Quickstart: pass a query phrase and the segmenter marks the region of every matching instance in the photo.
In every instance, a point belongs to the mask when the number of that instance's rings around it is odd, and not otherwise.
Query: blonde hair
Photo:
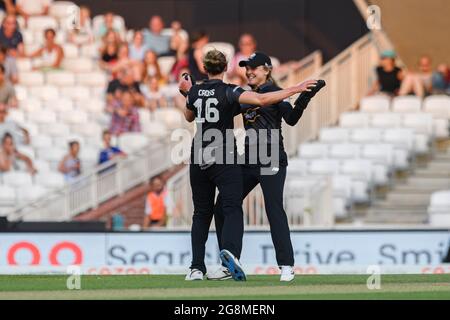
[[[204,68],[208,74],[215,75],[216,75],[220,74],[224,72],[227,66],[227,61],[225,56],[221,51],[214,49],[212,50],[207,52],[203,59],[203,62]]]

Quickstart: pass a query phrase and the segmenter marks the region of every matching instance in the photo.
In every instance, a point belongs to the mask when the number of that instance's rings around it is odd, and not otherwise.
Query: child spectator
[[[372,95],[379,92],[394,96],[398,94],[404,76],[403,72],[400,68],[396,66],[396,53],[391,50],[386,50],[381,55],[381,59],[380,66],[377,67],[376,70],[377,79],[368,95]]]
[[[143,224],[143,228],[156,227],[161,227],[166,226],[167,220],[167,214],[173,209],[173,205],[170,197],[164,183],[160,177],[154,177],[151,181],[151,189],[152,191],[148,193],[146,200],[145,207],[145,216]]]
[[[134,101],[132,93],[128,91],[124,91],[121,96],[121,103],[120,107],[113,111],[111,121],[110,130],[111,134],[116,135],[120,135],[124,133],[131,132],[141,132],[139,114],[134,104]]]
[[[61,161],[58,167],[59,172],[63,173],[67,183],[72,181],[81,174],[81,162],[78,156],[80,150],[80,146],[79,142],[75,141],[71,141],[69,144],[69,152]]]
[[[119,157],[123,158],[126,157],[126,153],[123,152],[120,148],[112,146],[111,144],[111,140],[112,136],[110,131],[108,130],[104,130],[102,136],[103,136],[104,148],[100,153],[99,157],[99,161],[98,164],[100,165],[107,162]]]
[[[31,159],[25,155],[17,151],[13,138],[11,134],[7,132],[2,138],[2,143],[0,151],[0,172],[18,171],[22,169],[19,161],[24,162],[27,168],[27,171],[31,174],[37,173],[37,171],[34,167],[33,163]]]
[[[35,64],[35,69],[39,69],[42,71],[49,71],[59,69],[61,66],[62,61],[64,57],[64,52],[62,47],[55,42],[56,33],[54,29],[49,28],[44,31],[45,41],[45,45],[30,55],[29,54],[29,58],[38,58]]]

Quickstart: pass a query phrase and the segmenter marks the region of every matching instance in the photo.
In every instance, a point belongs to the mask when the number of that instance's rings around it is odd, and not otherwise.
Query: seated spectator
[[[0,1],[0,11],[1,11],[7,14],[15,14],[16,12],[16,0],[4,0]]]
[[[120,96],[121,92],[125,91],[129,91],[133,96],[136,106],[143,106],[145,101],[145,100],[140,90],[140,86],[139,82],[135,81],[134,76],[134,72],[129,69],[123,69],[118,73],[118,78],[113,80],[108,84],[107,91],[107,104],[111,104],[114,100],[122,98]]]
[[[91,14],[90,9],[86,6],[80,6],[79,17],[79,24],[76,28],[72,28],[69,33],[68,38],[69,42],[79,46],[90,44],[94,42],[94,36],[92,27]]]
[[[152,111],[153,111],[159,108],[167,107],[167,101],[166,99],[160,90],[159,83],[157,77],[150,77],[147,81],[146,85],[142,85],[142,91],[146,99],[146,106]]]
[[[111,70],[113,66],[117,61],[118,57],[118,50],[120,43],[117,33],[112,30],[109,30],[103,39],[103,43],[100,49],[100,56],[101,58],[100,63],[100,67],[108,72],[112,72]]]
[[[105,130],[104,132],[103,130],[103,137],[104,149],[102,149],[99,156],[99,160],[98,164],[100,165],[104,163],[105,163],[117,158],[123,158],[127,156],[120,148],[112,146],[111,144],[111,140],[112,136],[110,131],[109,130]]]
[[[97,39],[101,39],[111,30],[118,34],[120,40],[120,30],[114,26],[114,13],[112,12],[108,12],[104,14],[104,20],[102,24],[99,28],[96,35]]]
[[[247,83],[247,78],[245,72],[245,68],[239,67],[239,62],[246,59],[251,55],[256,52],[257,48],[257,43],[253,35],[247,33],[243,33],[240,38],[238,45],[240,50],[235,54],[230,63],[229,69],[227,73],[227,76],[230,82],[239,85],[243,85]]]
[[[8,50],[4,47],[0,47],[0,65],[3,65],[5,69],[5,76],[6,80],[14,84],[18,83],[18,71],[17,67],[16,60],[7,54]]]
[[[184,111],[186,107],[186,99],[183,95],[179,94],[178,94],[173,98],[176,109],[177,108],[184,113]],[[177,84],[181,79],[181,75],[184,73],[189,73],[189,69],[185,68],[183,68],[179,70],[178,77],[176,80]]]
[[[64,176],[67,182],[71,182],[72,181],[81,174],[81,162],[78,156],[80,150],[80,146],[79,142],[75,141],[71,141],[69,144],[69,153],[65,156],[63,158],[59,164],[58,169]]]
[[[120,107],[115,109],[112,114],[110,130],[111,134],[116,135],[120,135],[124,133],[133,132],[140,132],[141,130],[139,115],[137,108],[134,104],[134,101],[132,93],[128,91],[124,91],[122,94]]]
[[[111,65],[111,69],[112,75],[115,78],[120,70],[126,69],[131,71],[133,75],[135,81],[141,81],[141,66],[140,62],[130,59],[129,54],[129,49],[127,43],[123,43],[119,46],[118,51],[117,58],[116,62]]]
[[[188,52],[188,59],[190,74],[198,81],[209,79],[204,69],[203,62],[203,48],[209,43],[209,36],[205,32],[201,31],[200,32],[196,32],[192,34],[190,38],[191,40],[191,46]]]
[[[170,45],[171,37],[160,34],[164,28],[164,22],[160,16],[155,15],[150,18],[149,23],[149,29],[145,29],[143,33],[145,45],[149,51],[150,50],[154,51],[158,56],[166,55],[170,54]]]
[[[21,161],[26,165],[27,171],[31,174],[37,173],[37,171],[34,167],[33,163],[31,159],[25,155],[17,151],[13,138],[11,134],[7,132],[7,133],[2,136],[2,143],[0,151],[0,172],[19,171],[22,169],[20,161]]]
[[[164,183],[160,177],[154,177],[151,181],[151,189],[152,191],[148,193],[146,200],[145,207],[145,215],[143,224],[143,228],[156,227],[161,227],[166,226],[168,213],[172,211],[174,206],[166,188]]]
[[[182,73],[181,70],[186,69],[188,70],[184,72],[189,72],[189,61],[188,57],[189,43],[187,40],[183,40],[179,45],[176,52],[176,60],[171,69],[169,77],[169,81],[172,83],[177,82],[179,78]]]
[[[12,136],[14,141],[18,144],[30,144],[30,138],[29,134],[27,130],[21,127],[15,122],[7,119],[8,113],[8,107],[4,104],[0,104],[0,137],[2,137],[8,132]]]
[[[396,56],[395,52],[391,50],[386,50],[381,55],[381,61],[380,66],[377,67],[376,70],[377,79],[369,93],[371,95],[378,93],[384,93],[393,96],[397,95],[399,91],[404,76],[403,72],[400,68],[396,66]]]
[[[34,67],[34,69],[39,69],[42,71],[49,71],[59,69],[61,66],[62,61],[64,57],[64,52],[62,47],[55,42],[55,38],[56,34],[55,30],[50,28],[44,31],[45,41],[45,45],[30,55],[29,54],[29,58],[38,58]]]
[[[0,31],[0,45],[7,48],[9,55],[15,58],[24,54],[24,50],[23,37],[21,33],[18,29],[18,23],[17,25],[16,15],[9,14],[2,20],[2,25]]]
[[[4,104],[9,106],[12,107],[17,107],[18,104],[14,87],[6,78],[5,72],[5,68],[4,66],[0,64],[0,104]]]
[[[440,64],[437,69],[437,70],[433,75],[432,81],[433,85],[433,92],[436,94],[450,94],[450,69],[448,65],[444,64]]]
[[[142,62],[144,59],[145,53],[146,53],[148,49],[144,43],[144,39],[142,31],[135,31],[133,38],[133,40],[129,45],[129,53],[130,59]]]
[[[50,6],[52,2],[52,0],[16,0],[16,7],[17,13],[25,18],[25,20],[32,16],[39,16],[48,15]]]
[[[402,96],[413,94],[417,96],[422,98],[432,93],[432,74],[433,76],[432,68],[432,62],[430,56],[422,56],[419,61],[419,73],[408,72],[403,80],[399,91],[399,95]]]
[[[153,78],[153,77],[157,78],[157,80],[163,84],[167,83],[166,82],[166,78],[161,72],[156,53],[150,50],[145,53],[145,55],[143,65],[143,71],[142,78],[144,82],[147,82],[149,78]]]

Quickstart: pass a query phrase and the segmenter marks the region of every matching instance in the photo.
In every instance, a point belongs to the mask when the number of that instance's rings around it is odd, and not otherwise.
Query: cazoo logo
[[[29,258],[26,260],[29,261],[28,265],[37,266],[47,264],[54,266],[69,265],[67,264],[78,265],[83,264],[83,253],[80,247],[75,243],[68,241],[64,241],[58,242],[49,248],[48,252],[42,248],[29,241],[21,241],[11,245],[6,251],[6,264],[12,266],[23,265],[25,264],[18,261],[25,259],[18,259],[19,254],[22,258],[26,254]],[[73,256],[73,260],[69,263],[61,263],[59,259],[60,253],[64,251],[68,252]]]

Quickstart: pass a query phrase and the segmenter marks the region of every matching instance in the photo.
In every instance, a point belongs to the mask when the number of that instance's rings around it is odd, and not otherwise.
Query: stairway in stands
[[[430,202],[430,197],[432,193],[440,190],[450,189],[450,146],[449,141],[438,142],[438,146],[429,159],[417,159],[414,169],[404,175],[396,177],[395,181],[392,187],[385,195],[383,199],[375,200],[373,204],[368,210],[363,222],[376,224],[389,223],[419,224],[427,221],[427,209]]]

